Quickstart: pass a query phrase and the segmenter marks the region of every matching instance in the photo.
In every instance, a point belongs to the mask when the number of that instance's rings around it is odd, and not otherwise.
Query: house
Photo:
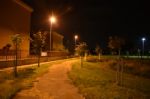
[[[64,36],[56,32],[52,32],[51,37],[51,50],[49,54],[48,52],[48,56],[67,56],[68,54],[68,52],[66,51],[64,46],[63,43]],[[48,45],[50,46],[50,42]],[[49,50],[48,51],[49,53]]]
[[[64,47],[63,42],[64,36],[56,32],[52,32],[52,51],[64,51]]]
[[[64,51],[64,47],[63,42],[64,36],[59,33],[55,32],[52,32],[51,35],[51,52],[54,51]],[[40,31],[47,34],[46,38],[46,42],[44,47],[43,50],[44,51],[49,52],[50,50],[50,35],[49,31]]]
[[[22,39],[21,46],[20,45],[21,51],[21,57],[27,57],[29,54],[29,48],[30,40],[29,42],[30,34],[30,24],[31,14],[33,10],[33,9],[20,0],[1,0],[0,7],[0,41],[0,47],[1,51],[7,44],[9,44],[11,45],[10,50],[14,50],[13,44],[11,38],[12,36],[16,34],[20,34]]]
[[[41,31],[37,31],[39,32],[44,35],[46,36],[43,36],[47,38],[45,38],[45,42],[43,46],[42,45],[42,50],[41,55],[44,56],[58,56],[67,54],[67,53],[63,44],[63,42],[64,36],[59,33],[55,32],[51,32],[51,36],[49,32],[50,31],[43,30],[39,30]],[[31,43],[31,55],[33,55],[37,54],[35,50],[34,43],[35,42]],[[51,39],[51,45],[50,42],[50,37]],[[34,34],[33,32],[32,34]]]

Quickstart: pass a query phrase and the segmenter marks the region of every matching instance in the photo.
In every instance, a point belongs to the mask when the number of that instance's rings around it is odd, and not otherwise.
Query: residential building
[[[63,42],[64,36],[59,33],[55,32],[52,32],[51,35],[51,51],[64,51],[64,47]],[[43,51],[45,51],[49,52],[50,50],[50,35],[49,31],[42,31],[43,33],[46,32],[47,36],[46,39],[46,43],[43,49]]]
[[[10,49],[13,50],[14,50],[13,44],[12,41],[12,36],[16,34],[20,34],[22,39],[21,46],[20,45],[21,51],[21,57],[27,57],[29,55],[29,51],[30,41],[29,42],[30,34],[30,24],[31,14],[33,10],[33,9],[20,0],[1,0],[0,7],[0,41],[0,49],[1,49],[8,44],[12,45],[11,46]]]
[[[64,49],[63,40],[64,36],[56,32],[52,32],[52,51],[64,51]]]

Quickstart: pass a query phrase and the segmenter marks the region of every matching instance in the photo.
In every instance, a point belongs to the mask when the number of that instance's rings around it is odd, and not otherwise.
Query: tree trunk
[[[121,63],[121,72],[120,70],[121,74],[121,80],[120,78],[121,82],[120,80],[120,85],[123,86],[123,73],[124,69],[123,71],[124,67],[124,63],[122,58]]]
[[[87,58],[87,53],[85,53],[84,55],[84,59],[86,62]]]
[[[116,73],[116,83],[118,86],[119,82],[119,64],[117,64]]]
[[[38,56],[38,67],[40,67],[40,59],[41,53],[41,49],[39,49]]]
[[[18,76],[17,73],[17,68],[18,62],[17,64],[18,60],[18,45],[16,43],[16,46],[15,57],[16,55],[15,59],[14,72],[14,76],[17,77]]]
[[[101,54],[99,52],[98,57],[99,61],[101,58]]]
[[[38,67],[40,67],[40,55],[38,55]]]
[[[7,58],[8,54],[8,50],[6,53],[6,62],[7,60],[8,56]]]
[[[119,58],[121,54],[121,50],[119,48],[118,52]]]
[[[80,56],[81,62],[81,67],[83,67],[83,60],[82,56]]]

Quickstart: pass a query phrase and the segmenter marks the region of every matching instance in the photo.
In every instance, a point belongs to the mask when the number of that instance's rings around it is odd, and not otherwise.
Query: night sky
[[[48,19],[52,11],[53,11],[54,15],[56,15],[58,20],[57,24],[53,25],[53,30],[58,32],[64,35],[65,39],[69,41],[69,42],[73,42],[74,38],[73,36],[78,33],[80,40],[80,41],[84,41],[87,42],[88,46],[93,49],[98,43],[102,48],[107,48],[108,37],[111,36],[120,36],[126,39],[126,45],[132,46],[134,48],[140,48],[141,44],[141,37],[145,36],[147,39],[146,44],[145,42],[145,47],[149,48],[150,30],[150,20],[149,22],[150,16],[150,9],[149,2],[147,2],[143,0],[131,1],[133,0],[127,0],[123,1],[119,0],[22,0],[24,1],[34,9],[34,11],[32,14],[32,21],[31,30],[32,32],[36,31],[40,29],[49,29],[49,25]]]

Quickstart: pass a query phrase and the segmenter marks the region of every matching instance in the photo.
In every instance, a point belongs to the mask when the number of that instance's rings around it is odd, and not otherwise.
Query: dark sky
[[[149,40],[150,36],[150,20],[149,22],[150,14],[150,8],[149,3],[144,0],[138,0],[134,1],[130,0],[23,0],[27,3],[34,9],[34,11],[32,15],[32,31],[39,30],[37,29],[45,28],[49,29],[49,25],[48,18],[52,11],[57,16],[58,20],[57,24],[53,25],[53,30],[57,31],[61,33],[65,36],[65,39],[67,39],[71,42],[73,42],[73,35],[77,33],[80,37],[80,41],[85,41],[90,47],[94,47],[97,43],[101,45],[99,46],[106,47],[107,45],[107,41],[109,36],[113,36],[116,35],[124,37],[128,42],[126,42],[130,44],[133,43],[135,47],[136,46],[140,46],[141,42],[140,38],[144,36],[148,38]],[[146,46],[150,45],[149,44],[148,42]]]

